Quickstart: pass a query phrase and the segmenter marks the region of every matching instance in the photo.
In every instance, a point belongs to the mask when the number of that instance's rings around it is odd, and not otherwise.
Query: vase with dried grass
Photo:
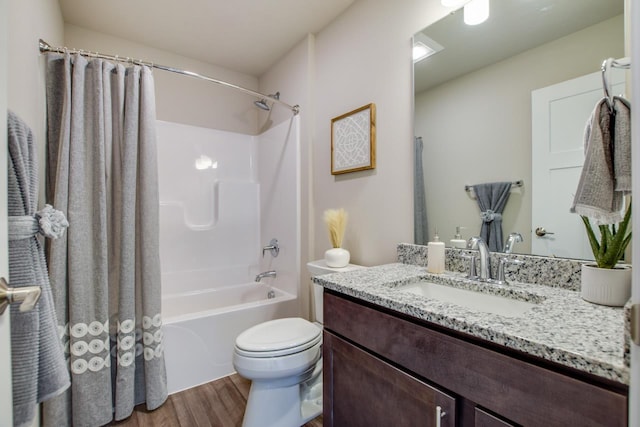
[[[324,221],[328,229],[330,241],[333,247],[325,252],[325,261],[327,266],[337,268],[345,267],[349,264],[350,258],[350,252],[342,248],[342,244],[347,223],[348,215],[344,209],[340,208],[341,209],[329,209],[324,212]]]

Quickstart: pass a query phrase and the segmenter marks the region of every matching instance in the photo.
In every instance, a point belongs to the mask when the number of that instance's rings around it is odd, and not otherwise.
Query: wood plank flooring
[[[245,407],[250,387],[250,381],[243,378],[236,374],[190,389],[170,395],[165,403],[159,408],[153,411],[147,411],[143,405],[137,406],[131,416],[125,420],[109,424],[109,426],[128,427],[232,427],[241,426]],[[318,417],[305,425],[305,427],[322,427],[322,417]]]

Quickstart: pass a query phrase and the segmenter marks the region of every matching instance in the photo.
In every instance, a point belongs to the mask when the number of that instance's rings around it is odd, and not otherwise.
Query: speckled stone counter
[[[629,384],[629,366],[624,354],[625,340],[624,310],[591,304],[581,299],[578,291],[565,287],[515,282],[505,285],[485,284],[465,279],[464,274],[457,272],[438,275],[428,273],[424,266],[400,263],[395,263],[347,272],[314,277],[313,281],[329,289],[347,295],[495,343],[624,384]],[[398,290],[398,286],[423,280],[461,288],[470,289],[536,303],[523,317],[509,317],[483,312]]]

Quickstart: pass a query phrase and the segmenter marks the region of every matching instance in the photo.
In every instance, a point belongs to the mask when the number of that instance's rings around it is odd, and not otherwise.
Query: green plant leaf
[[[616,226],[615,224],[609,225],[599,225],[600,237],[599,242],[588,217],[580,216],[584,224],[592,251],[596,262],[599,268],[605,268],[609,269],[614,268],[618,261],[622,258],[627,247],[631,241],[632,236],[632,232],[627,233],[631,217],[631,200],[629,200],[626,212],[622,221]]]

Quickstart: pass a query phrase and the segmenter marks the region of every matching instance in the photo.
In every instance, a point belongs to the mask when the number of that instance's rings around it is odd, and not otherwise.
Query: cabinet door
[[[326,426],[337,427],[346,426],[350,427],[393,426],[455,427],[455,399],[343,340],[325,330],[323,347],[324,403],[323,420]]]

